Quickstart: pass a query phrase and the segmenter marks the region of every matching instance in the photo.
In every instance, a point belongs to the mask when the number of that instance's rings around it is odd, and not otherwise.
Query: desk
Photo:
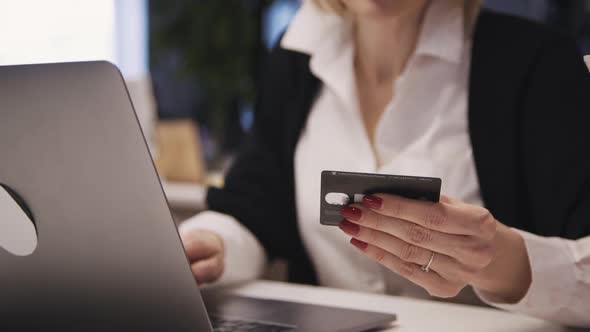
[[[178,183],[162,181],[162,185],[167,198],[175,220],[178,224],[205,209],[206,205],[206,193],[207,189],[204,185],[185,183]]]
[[[202,185],[186,183],[164,182],[163,180],[162,184],[164,191],[172,208],[198,210],[202,210],[205,208],[206,192],[206,187]]]
[[[493,309],[398,297],[361,293],[318,287],[297,285],[266,281],[258,281],[226,289],[230,294],[259,298],[271,297],[275,299],[324,305],[381,312],[393,312],[397,314],[399,320],[387,331],[404,332],[423,331],[450,332],[500,332],[504,331],[517,332],[531,332],[535,331],[552,332],[563,332],[569,329],[537,319]]]

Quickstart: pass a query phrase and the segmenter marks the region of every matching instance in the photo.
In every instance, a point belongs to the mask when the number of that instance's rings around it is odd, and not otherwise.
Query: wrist
[[[499,302],[513,304],[518,302],[526,295],[531,283],[531,271],[529,259],[525,243],[523,238],[519,233],[504,225],[498,223],[498,229],[495,239],[496,255],[492,261],[475,279],[472,283],[472,286],[495,302]]]

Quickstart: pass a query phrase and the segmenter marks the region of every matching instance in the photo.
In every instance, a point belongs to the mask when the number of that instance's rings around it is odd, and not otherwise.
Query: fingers
[[[210,258],[204,260],[200,260],[190,265],[192,272],[196,279],[199,284],[213,282],[220,278],[223,273],[224,269],[223,259],[222,259],[221,255],[217,255]]]
[[[426,266],[430,260],[433,251],[422,248],[408,243],[400,239],[385,233],[357,225],[345,220],[339,226],[343,231],[357,240],[368,243],[385,251],[397,257],[405,262],[414,263],[420,266]],[[465,275],[472,272],[456,260],[444,254],[434,252],[435,254],[430,269],[435,271],[446,279],[453,280],[464,280]]]
[[[199,284],[213,282],[220,278],[224,270],[224,253],[223,242],[217,234],[209,231],[196,229],[196,230],[181,231],[180,235],[182,240],[188,257],[191,264],[192,273]]]
[[[181,232],[180,235],[190,262],[203,259],[209,258],[222,252],[223,248],[222,243],[218,237],[210,232],[199,230],[192,230],[194,231]]]
[[[353,237],[351,242],[373,259],[405,278],[423,287],[432,295],[442,297],[454,296],[467,284],[474,280],[493,258],[495,249],[494,240],[498,223],[488,210],[483,208],[466,204],[443,196],[439,203],[412,200],[390,195],[379,195],[365,196],[362,206],[354,205],[341,208],[342,216],[348,220],[341,224],[342,230]],[[430,272],[422,271],[420,266],[429,265]]]
[[[443,195],[440,202],[436,203],[414,200],[392,195],[379,194],[372,196],[366,197],[363,201],[364,206],[380,214],[391,217],[408,221],[422,226],[426,228],[449,234],[472,235],[488,234],[487,230],[492,227],[495,227],[495,221],[490,213],[485,209],[461,203]],[[375,204],[376,200],[380,204]]]
[[[392,217],[385,216],[362,207],[343,208],[343,215],[347,220],[375,231],[386,233],[409,244],[443,254],[455,257],[458,248],[466,247],[470,244],[469,237],[461,235],[455,235],[439,232],[408,221]],[[356,216],[346,213],[347,209],[357,209]],[[373,233],[367,236],[377,236]]]
[[[446,298],[456,296],[463,287],[461,283],[456,283],[445,279],[433,270],[428,272],[422,271],[419,265],[404,261],[388,252],[380,248],[352,238],[351,243],[355,246],[369,257],[379,263],[408,280],[427,290],[429,294],[433,296]]]
[[[360,226],[345,220],[339,226],[343,231],[354,238],[373,245],[382,249],[398,257],[404,261],[414,263],[421,265],[426,265],[430,258],[432,251],[408,243],[387,233]]]

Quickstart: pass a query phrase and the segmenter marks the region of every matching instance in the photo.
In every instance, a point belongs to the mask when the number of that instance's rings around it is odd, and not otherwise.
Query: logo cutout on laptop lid
[[[32,254],[37,247],[38,241],[37,231],[32,213],[22,198],[13,190],[9,187],[0,183],[0,247],[15,256],[28,256]]]

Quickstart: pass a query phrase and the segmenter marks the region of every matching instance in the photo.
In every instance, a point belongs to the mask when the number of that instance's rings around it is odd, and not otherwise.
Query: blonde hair
[[[465,21],[465,31],[470,32],[474,25],[481,9],[482,4],[483,0],[446,0],[463,6],[463,9]],[[341,0],[313,0],[314,3],[321,9],[332,12],[342,16],[345,16],[347,12],[346,6],[344,4]],[[432,0],[435,1],[443,1],[441,0]]]

